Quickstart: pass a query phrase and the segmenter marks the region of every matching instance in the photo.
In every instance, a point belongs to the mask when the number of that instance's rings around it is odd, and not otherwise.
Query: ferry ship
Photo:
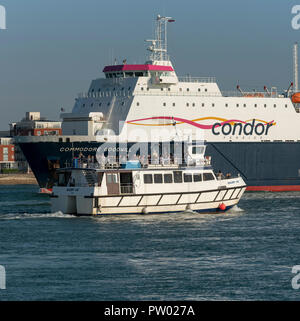
[[[227,211],[238,203],[247,187],[241,177],[223,177],[215,175],[208,159],[204,158],[205,146],[193,145],[188,147],[190,156],[186,166],[181,166],[173,161],[141,164],[140,160],[127,161],[114,167],[111,163],[102,164],[82,162],[74,167],[68,167],[57,170],[58,178],[54,185],[51,200],[52,212],[61,212],[78,216],[94,216],[132,214],[152,214],[175,213],[189,211],[208,213],[218,213]]]
[[[146,145],[149,153],[153,153],[152,142],[158,143],[158,153],[162,152],[161,141],[168,141],[173,145],[188,135],[190,140],[195,141],[200,131],[207,148],[207,155],[211,155],[214,169],[234,175],[241,175],[250,190],[285,191],[300,191],[300,116],[298,107],[299,95],[290,89],[282,94],[275,88],[266,88],[261,92],[244,92],[238,86],[235,92],[221,92],[214,77],[178,77],[167,53],[167,25],[175,20],[170,17],[157,16],[155,38],[148,41],[149,58],[145,64],[128,64],[125,59],[122,64],[105,66],[103,72],[105,77],[93,80],[87,92],[78,95],[71,113],[62,113],[62,137],[19,137],[17,140],[35,175],[42,191],[51,190],[56,177],[56,170],[78,157],[95,158],[97,151],[103,147],[107,152],[115,150],[117,158],[120,151],[129,152],[136,142]],[[152,137],[155,131],[157,137]]]

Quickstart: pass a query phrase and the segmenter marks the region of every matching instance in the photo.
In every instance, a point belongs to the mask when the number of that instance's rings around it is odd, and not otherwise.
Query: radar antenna
[[[150,39],[145,41],[151,43],[151,45],[146,49],[151,52],[150,53],[150,60],[155,61],[165,61],[169,60],[169,58],[167,54],[167,23],[170,22],[174,22],[175,20],[170,17],[165,17],[158,15],[156,19],[155,39]]]

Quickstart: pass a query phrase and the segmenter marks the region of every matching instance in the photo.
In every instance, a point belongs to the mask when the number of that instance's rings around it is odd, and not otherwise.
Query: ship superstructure
[[[274,87],[266,88],[261,92],[254,91],[244,92],[238,86],[235,92],[221,92],[214,77],[178,77],[167,53],[167,24],[175,20],[169,17],[158,16],[156,20],[155,40],[148,40],[150,56],[144,64],[128,64],[125,59],[122,64],[106,66],[103,70],[105,77],[93,80],[87,92],[78,95],[72,113],[61,113],[63,135],[59,137],[42,137],[20,138],[19,143],[33,170],[42,188],[51,188],[53,170],[81,153],[85,157],[94,157],[101,144],[129,143],[129,147],[137,141],[147,144],[154,140],[161,141],[168,140],[174,142],[189,136],[190,141],[201,137],[207,145],[207,153],[212,156],[214,168],[235,174],[240,174],[245,180],[250,189],[267,190],[300,190],[300,137],[299,133],[300,117],[296,96],[292,100],[288,92],[281,93]]]

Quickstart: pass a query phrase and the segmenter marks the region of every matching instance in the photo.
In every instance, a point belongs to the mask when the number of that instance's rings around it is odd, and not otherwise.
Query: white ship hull
[[[157,214],[183,212],[189,210],[206,213],[213,212],[222,212],[219,207],[222,202],[226,207],[226,211],[237,204],[245,191],[246,187],[238,187],[238,188],[186,194],[157,194],[149,196],[140,196],[132,195],[128,196],[98,197],[98,206],[95,206],[95,197],[73,196],[65,195],[54,198],[52,196],[52,212],[56,212],[60,211],[66,214],[79,215],[77,216],[106,215],[135,214]]]
[[[173,212],[183,212],[188,209],[197,212],[214,212],[225,211],[238,203],[246,188],[246,184],[241,177],[229,178],[225,179],[220,172],[217,178],[211,167],[187,167],[183,168],[178,166],[166,167],[159,165],[152,167],[128,169],[124,168],[113,169],[69,168],[58,170],[58,180],[51,196],[52,212],[60,211],[66,214],[80,215],[103,215],[126,214],[155,214]]]

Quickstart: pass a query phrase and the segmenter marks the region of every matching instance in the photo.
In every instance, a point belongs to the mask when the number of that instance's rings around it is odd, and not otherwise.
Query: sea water
[[[300,290],[292,288],[293,266],[300,265],[300,192],[279,193],[257,192],[245,193],[240,203],[226,214],[198,214],[191,211],[179,214],[86,218],[79,218],[59,213],[51,213],[49,196],[38,194],[37,186],[0,186],[0,265],[6,269],[6,288],[0,290],[0,300],[214,300],[300,300]]]

